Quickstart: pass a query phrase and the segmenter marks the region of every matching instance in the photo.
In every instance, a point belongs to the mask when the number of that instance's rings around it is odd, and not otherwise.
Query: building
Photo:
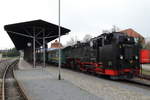
[[[126,29],[119,32],[121,32],[127,34],[129,36],[133,37],[138,40],[139,43],[144,44],[145,42],[145,38],[140,34],[134,30],[130,28],[128,29]]]
[[[64,46],[56,40],[55,41],[54,43],[51,43],[51,47],[49,48],[62,48]]]

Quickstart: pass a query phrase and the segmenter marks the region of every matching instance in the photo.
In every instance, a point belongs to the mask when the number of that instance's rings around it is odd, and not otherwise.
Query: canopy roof
[[[6,25],[4,27],[5,31],[7,31],[7,32],[14,44],[17,49],[17,50],[21,50],[27,48],[27,44],[30,43],[32,44],[33,42],[33,37],[35,37],[36,41],[36,47],[38,47],[42,46],[43,42],[43,37],[45,38],[46,42],[47,43],[57,38],[58,38],[58,25],[53,24],[42,20],[35,20],[33,21],[23,22],[14,24]],[[65,35],[65,34],[70,32],[70,30],[66,28],[62,27],[61,28],[61,35]]]

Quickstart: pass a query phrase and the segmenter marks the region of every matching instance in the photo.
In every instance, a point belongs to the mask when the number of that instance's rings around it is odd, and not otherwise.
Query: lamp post
[[[58,2],[58,7],[59,5],[58,10],[58,21],[59,27],[58,25],[59,30],[58,28],[59,33],[58,31],[59,35],[59,64],[58,68],[59,68],[58,80],[61,80],[61,70],[60,72],[61,68],[61,54],[60,41],[61,30],[60,25],[60,8],[61,4],[60,6],[60,0]]]
[[[45,68],[46,67],[45,60],[45,49],[46,51],[45,44],[45,37],[43,37],[43,67]]]

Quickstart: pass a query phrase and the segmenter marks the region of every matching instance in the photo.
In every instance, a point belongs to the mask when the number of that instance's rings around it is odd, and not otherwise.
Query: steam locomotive
[[[114,32],[110,33],[105,33],[100,35],[100,36],[93,38],[89,41],[85,43],[82,43],[78,42],[75,45],[66,47],[61,50],[61,61],[63,66],[69,68],[76,70],[98,74],[101,74],[109,76],[113,79],[128,79],[132,78],[140,73],[140,68],[141,70],[139,55],[140,47],[138,43],[136,43],[133,37],[130,37],[120,32]],[[50,50],[48,53],[48,58],[49,58],[48,62],[58,64],[58,49],[54,49],[56,50]]]

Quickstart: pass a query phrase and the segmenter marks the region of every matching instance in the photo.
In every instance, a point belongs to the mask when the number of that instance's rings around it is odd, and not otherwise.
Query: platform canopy
[[[33,41],[33,37],[35,37],[35,46],[38,47],[42,46],[43,44],[43,38],[45,38],[45,43],[47,43],[57,38],[58,38],[58,25],[53,24],[42,20],[36,20],[32,21],[24,22],[14,24],[6,25],[4,27],[5,31],[7,31],[7,32],[14,44],[17,50],[21,50],[27,48],[28,46],[26,45],[30,43],[32,46]],[[61,35],[65,35],[65,34],[70,32],[70,30],[66,28],[62,27],[61,28]]]

